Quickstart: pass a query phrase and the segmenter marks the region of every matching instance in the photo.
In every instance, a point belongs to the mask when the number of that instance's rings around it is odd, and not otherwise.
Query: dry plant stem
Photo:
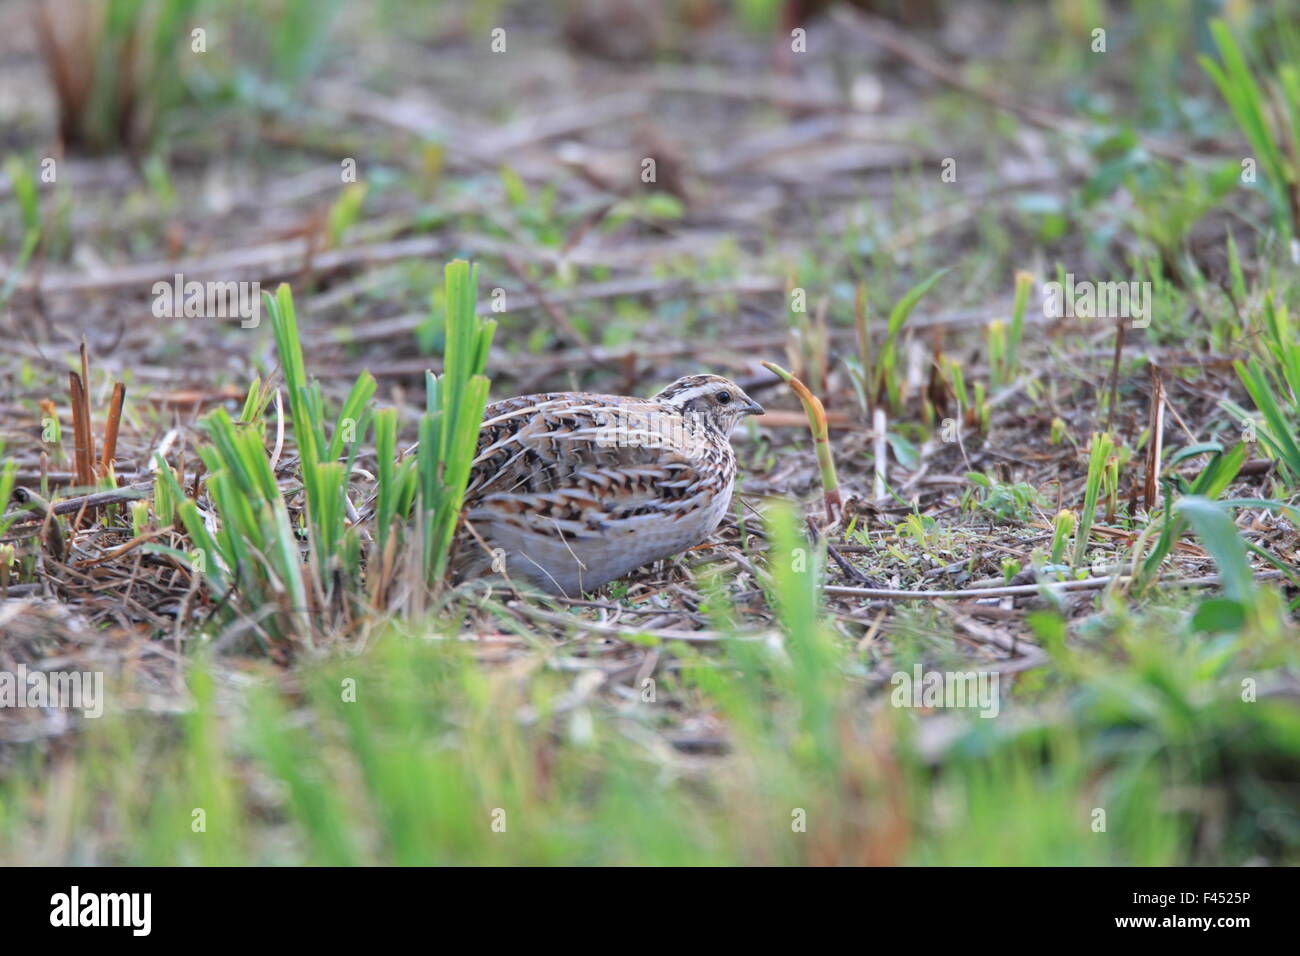
[[[114,390],[106,424],[105,437],[100,464],[100,471],[103,476],[110,474],[114,462],[121,417],[123,411],[125,396],[125,383],[119,382],[114,385]]]
[[[1125,336],[1125,319],[1117,319],[1116,324],[1116,339],[1111,376],[1106,428],[1107,432],[1113,434],[1113,426],[1117,397],[1119,374]]]
[[[84,397],[84,388],[81,377],[75,372],[69,370],[70,409],[73,421],[74,443],[74,472],[76,484],[81,487],[87,487],[88,456],[86,445],[88,438],[88,430],[83,419]]]
[[[95,445],[92,427],[91,407],[89,397],[90,381],[87,345],[83,336],[80,347],[81,378],[79,383],[80,409],[81,420],[85,431],[85,460],[84,475],[87,486],[93,484],[94,474]]]
[[[878,407],[873,412],[874,449],[875,467],[873,494],[873,500],[877,502],[882,501],[885,497],[885,492],[887,461],[887,446],[886,435],[887,421],[885,411]]]
[[[800,399],[807,415],[821,474],[825,509],[828,522],[835,522],[842,509],[842,502],[829,441],[829,432],[825,410],[821,401],[797,378],[775,363],[763,362],[763,366],[784,380]]]
[[[1150,416],[1150,434],[1146,467],[1144,499],[1146,509],[1149,514],[1159,505],[1159,488],[1158,479],[1162,458],[1162,442],[1165,394],[1162,375],[1159,367],[1152,361],[1149,366],[1152,384],[1152,392]]]

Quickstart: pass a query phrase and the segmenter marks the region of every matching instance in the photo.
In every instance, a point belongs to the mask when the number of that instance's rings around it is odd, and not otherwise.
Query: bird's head
[[[714,426],[724,435],[728,435],[743,416],[763,413],[763,407],[750,398],[739,386],[725,378],[715,375],[703,374],[680,378],[651,397],[689,418],[697,418]]]

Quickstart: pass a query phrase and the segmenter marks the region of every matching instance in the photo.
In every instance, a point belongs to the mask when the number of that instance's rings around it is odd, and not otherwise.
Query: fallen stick
[[[90,494],[62,500],[51,506],[49,510],[54,514],[59,515],[77,512],[83,507],[90,508],[136,500],[146,497],[151,484],[143,484],[127,488]],[[29,507],[5,513],[0,521],[6,523],[12,522],[15,526],[23,524],[38,523],[45,519],[46,513],[42,510],[33,510]]]
[[[862,597],[879,600],[954,600],[1038,595],[1044,589],[1064,591],[1098,590],[1115,581],[1131,580],[1131,575],[1108,575],[1060,582],[1045,581],[1033,584],[937,591],[916,591],[900,589],[877,589],[830,585],[823,586],[823,592],[835,596]],[[1222,582],[1218,574],[1187,579],[1162,579],[1160,583],[1171,586],[1192,588],[1213,586]],[[1256,574],[1255,581],[1273,580],[1283,577],[1282,572],[1274,570]]]
[[[18,289],[30,292],[35,288],[42,294],[98,292],[147,287],[158,281],[172,281],[176,274],[183,274],[187,280],[214,277],[248,277],[264,280],[289,277],[302,269],[310,247],[304,238],[215,253],[204,258],[181,261],[158,261],[130,264],[99,274],[65,272],[45,274],[34,288],[32,280],[20,281]],[[393,262],[411,258],[428,258],[442,254],[446,243],[441,237],[414,236],[396,240],[329,250],[315,255],[311,264],[320,271],[333,271],[341,268]]]

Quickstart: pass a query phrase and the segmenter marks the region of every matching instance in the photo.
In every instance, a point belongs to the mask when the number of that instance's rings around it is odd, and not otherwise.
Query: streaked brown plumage
[[[642,566],[699,544],[713,532],[729,508],[737,466],[728,436],[741,417],[763,411],[736,384],[715,375],[683,377],[649,399],[585,393],[546,393],[502,400],[487,407],[463,511],[465,521],[457,540],[453,571],[460,579],[497,572],[552,593],[577,597]]]

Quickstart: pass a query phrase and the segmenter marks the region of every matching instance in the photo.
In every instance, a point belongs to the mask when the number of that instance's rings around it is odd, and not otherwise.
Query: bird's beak
[[[760,415],[765,413],[764,408],[758,403],[746,396],[746,404],[742,406],[744,414],[751,415]]]

